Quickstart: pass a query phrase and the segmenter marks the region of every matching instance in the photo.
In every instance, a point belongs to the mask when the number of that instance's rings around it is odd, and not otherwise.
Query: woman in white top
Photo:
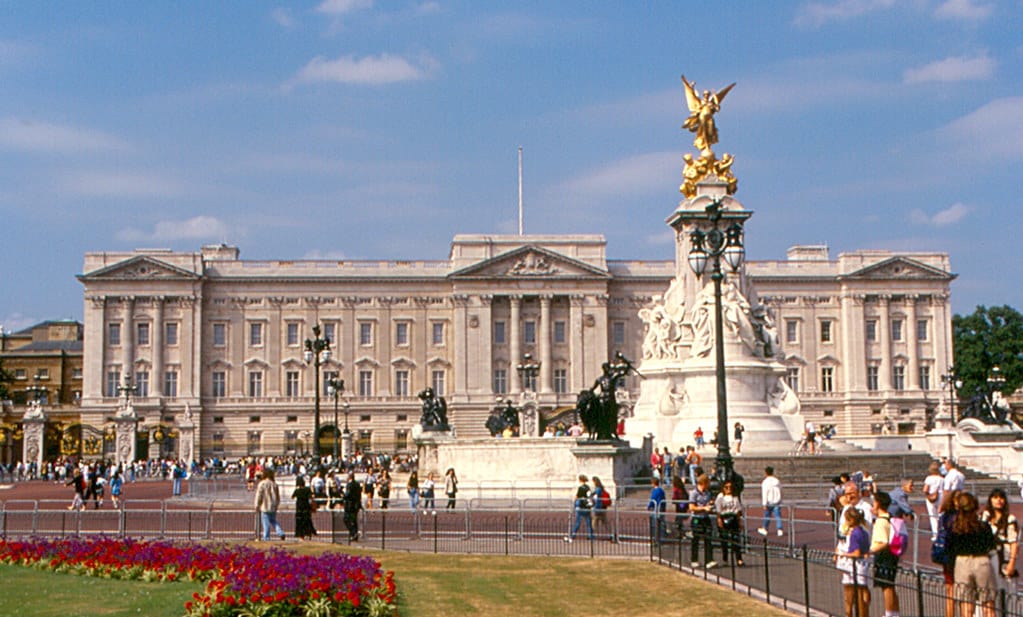
[[[943,479],[940,473],[940,464],[937,462],[932,462],[929,467],[928,475],[923,482],[923,490],[927,511],[932,532],[931,541],[936,540],[939,527],[939,507],[942,501],[943,493],[942,487]]]
[[[743,506],[740,498],[734,494],[734,487],[730,480],[723,484],[721,493],[716,497],[714,508],[717,514],[717,524],[721,538],[722,557],[724,563],[728,563],[730,548],[734,555],[737,566],[743,566],[741,537],[742,531],[742,516]]]

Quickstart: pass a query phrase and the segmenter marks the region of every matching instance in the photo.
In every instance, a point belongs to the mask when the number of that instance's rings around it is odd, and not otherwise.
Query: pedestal
[[[341,433],[341,456],[346,459],[353,454],[353,436],[350,430],[346,429]]]
[[[133,408],[129,406],[120,410],[114,418],[116,434],[115,449],[116,462],[123,465],[130,465],[136,458],[136,435],[138,418]]]
[[[38,474],[42,472],[46,418],[40,406],[35,405],[25,415],[22,421],[23,429],[23,460],[26,465],[34,463]]]

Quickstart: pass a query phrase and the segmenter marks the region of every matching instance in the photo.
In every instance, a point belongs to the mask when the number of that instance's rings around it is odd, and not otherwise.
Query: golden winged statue
[[[714,116],[720,109],[720,104],[735,85],[735,82],[715,93],[706,89],[701,96],[697,93],[694,82],[688,82],[683,74],[681,78],[684,85],[685,97],[690,114],[682,126],[695,134],[694,145],[700,152],[702,157],[713,156],[711,146],[718,142],[718,135],[715,123]]]

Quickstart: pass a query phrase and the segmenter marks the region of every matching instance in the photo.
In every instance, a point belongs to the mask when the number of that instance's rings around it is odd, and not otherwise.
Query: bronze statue
[[[437,431],[447,431],[451,428],[448,423],[446,402],[443,397],[437,397],[433,389],[429,387],[418,393],[418,397],[422,402],[422,413],[420,423],[424,430]]]
[[[602,366],[602,373],[596,380],[591,389],[581,391],[577,399],[576,411],[580,415],[585,429],[590,440],[617,440],[618,405],[616,391],[627,373],[631,370],[642,377],[629,360],[621,352],[616,352],[615,363],[604,362]]]

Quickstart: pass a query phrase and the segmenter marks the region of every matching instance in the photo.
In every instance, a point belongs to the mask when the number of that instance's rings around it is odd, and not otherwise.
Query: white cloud
[[[284,28],[289,29],[293,28],[295,25],[295,20],[290,9],[282,7],[278,7],[271,11],[271,18],[279,25]]]
[[[985,19],[991,15],[993,9],[990,5],[984,4],[978,4],[971,0],[947,0],[935,10],[935,16],[944,19],[975,21],[980,21]]]
[[[324,250],[314,249],[307,252],[302,259],[311,260],[344,261],[347,258],[344,252],[340,250]]]
[[[82,172],[65,177],[64,186],[66,190],[83,196],[100,197],[129,197],[133,198],[152,197],[165,197],[180,194],[182,188],[174,181],[157,175],[142,173],[118,172]]]
[[[963,56],[950,57],[915,68],[908,69],[903,73],[904,83],[937,82],[953,82],[986,80],[994,77],[996,62],[986,54],[972,57]]]
[[[973,112],[956,120],[939,130],[939,134],[970,148],[972,158],[989,159],[1003,157],[1023,157],[1023,97],[1009,97],[994,100]]]
[[[840,0],[831,3],[815,2],[808,3],[799,9],[795,18],[796,25],[810,27],[819,27],[828,22],[847,20],[877,11],[890,8],[895,4],[895,0]]]
[[[8,117],[0,119],[0,145],[13,149],[37,152],[56,153],[64,154],[128,149],[128,144],[119,138],[98,131]]]
[[[920,209],[913,209],[909,214],[911,222],[921,225],[925,225],[938,227],[950,225],[957,223],[965,218],[972,208],[961,203],[956,203],[932,215],[928,214]]]
[[[682,157],[676,152],[655,152],[622,159],[563,183],[559,188],[560,192],[576,197],[599,200],[605,198],[613,198],[623,195],[648,194],[670,190],[671,185],[666,185],[666,181],[675,178],[681,181]]]
[[[402,57],[384,53],[375,57],[357,58],[351,55],[332,60],[319,56],[314,58],[292,79],[291,83],[306,83],[329,82],[378,85],[399,82],[421,80],[427,78],[437,66],[437,62],[430,56],[422,56],[416,64]]]
[[[36,324],[44,320],[34,317],[25,315],[19,312],[16,312],[0,317],[0,325],[5,333],[14,333]]]
[[[371,8],[373,5],[373,0],[324,0],[316,9],[317,12],[333,15],[341,15],[360,10]]]
[[[211,239],[224,241],[231,232],[237,235],[237,230],[233,230],[225,223],[214,217],[201,215],[182,221],[161,221],[156,223],[152,232],[147,232],[132,228],[126,228],[117,232],[116,237],[123,241],[166,241]]]

